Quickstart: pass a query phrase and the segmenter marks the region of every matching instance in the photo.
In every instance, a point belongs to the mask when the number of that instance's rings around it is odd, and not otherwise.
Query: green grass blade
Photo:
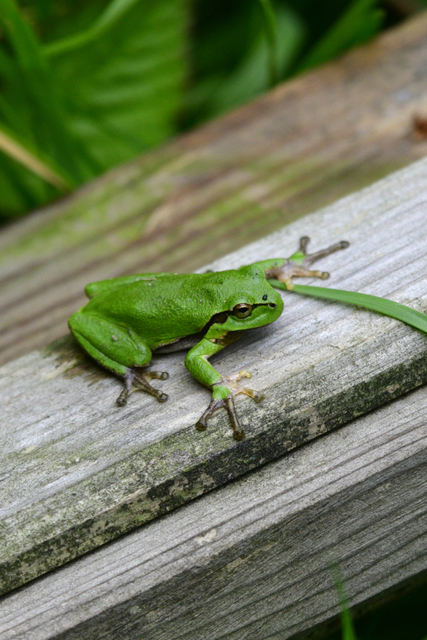
[[[340,607],[340,612],[342,635],[342,640],[357,640],[357,639],[345,591],[344,582],[341,573],[340,568],[338,564],[335,564],[331,567],[336,588],[339,599]]]
[[[6,127],[0,123],[0,150],[4,153],[18,162],[56,188],[60,190],[70,189],[74,185],[72,180],[63,174],[65,173],[59,167],[55,167],[49,159],[44,157],[38,150],[30,145],[23,142]]]
[[[357,640],[354,629],[350,613],[347,609],[343,609],[341,613],[342,637],[343,640]]]
[[[424,332],[427,333],[427,315],[423,313],[399,303],[383,298],[366,294],[347,291],[343,290],[296,284],[292,290],[293,292],[305,295],[342,302],[359,306],[396,319]],[[273,287],[287,290],[286,285],[275,280],[268,280]]]

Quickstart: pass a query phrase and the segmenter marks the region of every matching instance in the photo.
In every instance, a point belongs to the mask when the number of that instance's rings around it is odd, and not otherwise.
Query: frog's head
[[[233,292],[230,291],[225,304],[228,316],[222,327],[229,331],[237,331],[260,327],[271,323],[278,319],[283,310],[283,301],[281,296],[266,280],[264,271],[255,265],[249,265],[236,271],[237,278],[233,286]]]

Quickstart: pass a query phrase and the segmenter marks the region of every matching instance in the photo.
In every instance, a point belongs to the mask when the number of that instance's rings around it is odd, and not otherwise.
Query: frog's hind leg
[[[307,254],[307,247],[310,240],[309,236],[305,236],[300,239],[300,245],[299,250],[296,255],[302,254],[303,260],[301,264],[307,267],[311,265],[314,262],[335,252],[343,249],[348,248],[349,244],[347,241],[341,241],[330,246],[322,250],[320,250],[312,254]],[[291,256],[290,260],[293,260],[295,257]]]
[[[124,389],[116,401],[119,406],[126,405],[129,394],[138,389],[143,390],[157,398],[158,402],[165,402],[169,396],[150,385],[149,380],[154,379],[167,380],[169,373],[156,371],[144,372],[138,370],[150,363],[152,355],[151,350],[135,332],[93,315],[82,313],[77,313],[72,315],[69,321],[70,329],[74,336],[87,353],[103,366],[117,375],[124,378]]]
[[[344,240],[312,254],[307,254],[307,246],[310,240],[306,235],[300,239],[300,245],[299,250],[288,259],[285,260],[282,266],[274,266],[265,271],[266,279],[276,279],[286,284],[287,289],[292,290],[294,286],[292,279],[294,277],[316,277],[324,280],[329,278],[330,274],[328,272],[308,269],[312,263],[337,251],[347,248],[350,244]]]
[[[116,401],[119,406],[123,406],[125,405],[130,394],[137,389],[145,391],[156,398],[160,402],[164,402],[168,400],[168,395],[153,387],[148,381],[151,379],[157,379],[166,380],[170,375],[166,372],[160,372],[154,371],[144,372],[140,372],[132,368],[133,369],[127,369],[124,379],[124,388]]]

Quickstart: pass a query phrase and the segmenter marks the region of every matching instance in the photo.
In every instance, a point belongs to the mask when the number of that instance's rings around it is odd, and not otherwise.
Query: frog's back
[[[178,339],[201,331],[215,314],[227,310],[227,304],[232,283],[232,290],[236,291],[236,276],[243,282],[244,278],[239,277],[239,271],[225,271],[213,273],[199,274],[165,275],[161,277],[124,284],[118,288],[100,292],[91,299],[82,312],[107,318],[119,325],[132,329],[153,349],[158,346],[171,343]]]

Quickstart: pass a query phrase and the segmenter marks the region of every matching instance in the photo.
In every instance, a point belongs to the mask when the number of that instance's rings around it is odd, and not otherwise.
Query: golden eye
[[[238,318],[245,318],[250,316],[252,312],[252,305],[250,305],[246,303],[238,303],[233,309],[233,314]]]

